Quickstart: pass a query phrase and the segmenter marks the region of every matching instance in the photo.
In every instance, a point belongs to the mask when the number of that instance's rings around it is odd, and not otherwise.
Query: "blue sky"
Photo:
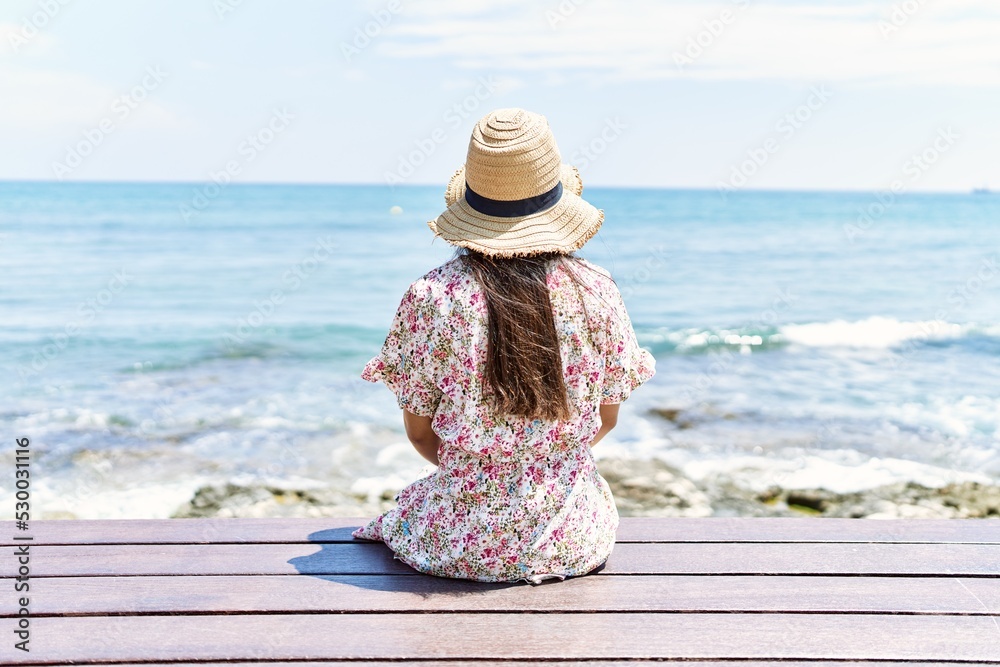
[[[965,191],[984,184],[1000,188],[1000,4],[993,0],[907,0],[903,2],[561,0],[485,2],[480,0],[399,0],[372,2],[277,0],[5,0],[0,18],[0,179],[205,181],[213,175],[243,182],[396,182],[443,185],[463,159],[474,120],[494,108],[519,106],[547,115],[565,160],[579,166],[587,185],[877,190],[901,180],[911,190]]]

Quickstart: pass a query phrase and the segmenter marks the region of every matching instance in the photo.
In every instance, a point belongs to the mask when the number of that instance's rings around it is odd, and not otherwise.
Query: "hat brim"
[[[454,245],[469,248],[491,256],[511,257],[553,252],[568,254],[580,248],[597,233],[603,222],[604,211],[596,208],[572,192],[565,189],[558,202],[549,208],[526,216],[508,218],[485,215],[473,209],[463,197],[454,203],[435,219],[427,223],[435,235]]]
[[[553,252],[568,254],[580,248],[597,233],[603,222],[604,211],[595,207],[580,197],[583,189],[582,180],[576,166],[562,164],[560,176],[563,186],[563,194],[553,206],[530,215],[517,217],[499,217],[487,215],[473,209],[465,199],[464,167],[458,170],[449,182],[445,196],[448,208],[435,219],[426,222],[434,234],[454,245],[469,248],[491,256],[511,257]]]

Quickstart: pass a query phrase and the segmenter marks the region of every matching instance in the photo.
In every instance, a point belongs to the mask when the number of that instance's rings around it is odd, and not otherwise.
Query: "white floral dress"
[[[580,291],[562,267],[550,269],[547,276],[567,388],[577,416],[566,422],[495,415],[482,399],[487,340],[485,296],[461,259],[455,257],[413,282],[404,295],[380,353],[366,364],[361,377],[372,382],[382,381],[395,393],[400,407],[418,415],[432,417],[432,428],[442,440],[437,470],[405,487],[395,498],[398,505],[352,533],[355,538],[385,542],[399,560],[426,574],[491,582],[527,581],[531,583],[586,574],[605,562],[613,550],[619,517],[609,486],[597,471],[589,444],[600,428],[599,405],[624,402],[633,390],[655,374],[655,361],[650,352],[639,346],[617,285],[606,270],[580,257],[572,270],[592,289]]]

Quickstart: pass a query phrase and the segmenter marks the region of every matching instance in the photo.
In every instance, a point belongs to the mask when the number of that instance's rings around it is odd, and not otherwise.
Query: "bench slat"
[[[739,667],[872,667],[871,662],[847,660],[812,660],[806,661],[784,660],[777,661],[759,660],[739,660]],[[429,661],[377,661],[365,661],[364,667],[482,667],[482,662],[461,660]],[[876,667],[970,667],[968,662],[930,661],[908,661],[904,662],[890,661],[880,661]],[[268,661],[267,667],[344,667],[345,662],[317,660],[299,661],[278,661]],[[113,663],[114,667],[201,667],[221,663],[206,662],[192,663],[178,662],[168,663],[144,662],[140,663]],[[655,664],[662,667],[662,662],[654,660],[602,660],[599,664],[603,667],[632,667]],[[732,667],[732,661],[685,660],[684,667]],[[593,661],[561,660],[551,663],[556,667],[596,667]],[[503,662],[504,667],[537,667],[538,661],[507,660]],[[224,667],[261,667],[261,663],[227,662]],[[111,663],[88,663],[89,667],[111,667]]]
[[[990,519],[977,520],[923,519],[882,521],[835,518],[777,518],[773,517],[739,518],[733,517],[667,518],[622,517],[617,535],[618,541],[685,542],[776,541],[817,542],[948,542],[1000,544],[1000,520]],[[280,518],[242,519],[98,520],[40,520],[31,522],[31,533],[36,543],[57,544],[180,543],[300,543],[314,541],[351,541],[350,532],[366,522],[366,518],[340,518],[292,519]],[[1,521],[0,526],[0,544],[15,544],[11,537],[17,533],[13,521]]]
[[[1000,576],[1000,545],[954,544],[835,543],[625,543],[616,545],[603,574],[867,574],[975,576]],[[380,542],[357,541],[352,544],[253,544],[78,546],[35,546],[31,551],[31,576],[127,575],[292,574],[417,574]],[[0,576],[14,577],[18,565],[13,557],[0,559]]]
[[[347,659],[461,659],[742,658],[940,660],[1000,661],[1000,630],[995,617],[970,616],[779,614],[644,614],[640,613],[538,614],[389,614],[177,616],[70,617],[33,619],[34,642],[31,652],[20,655],[4,646],[10,664],[33,662],[174,660]]]
[[[119,577],[43,578],[32,580],[32,615],[91,614],[280,612],[354,612],[421,611],[425,612],[652,611],[694,612],[727,611],[874,612],[1000,614],[1000,578],[865,577],[737,576],[663,576],[633,577],[587,576],[535,587],[410,576],[381,575],[375,576],[291,576]],[[16,612],[14,595],[0,596],[0,616],[13,616]]]

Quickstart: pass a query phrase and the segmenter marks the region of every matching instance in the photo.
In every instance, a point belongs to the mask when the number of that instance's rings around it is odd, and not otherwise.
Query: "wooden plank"
[[[602,574],[822,574],[1000,576],[1000,545],[953,544],[834,543],[627,543],[617,544]],[[35,546],[31,551],[31,576],[196,575],[335,574],[416,574],[415,570],[395,558],[383,543],[359,541],[345,544],[224,544]],[[0,558],[0,577],[14,577],[18,565],[14,557]]]
[[[814,660],[806,661],[784,660],[775,661],[761,660],[739,660],[740,667],[872,667],[870,662],[847,660]],[[429,660],[425,661],[393,660],[389,661],[365,661],[365,667],[482,667],[483,661],[448,660],[442,661]],[[89,667],[171,667],[199,667],[221,663],[205,662],[194,663],[186,662],[144,662],[140,663],[88,663]],[[880,661],[877,667],[967,667],[971,664],[991,664],[983,663],[936,661],[908,661],[903,662],[893,661]],[[311,667],[344,667],[345,661],[309,661],[268,661],[268,667],[300,667],[305,664]],[[598,664],[604,667],[631,667],[656,664],[662,667],[662,662],[655,660],[603,660]],[[685,660],[684,667],[732,667],[732,661]],[[593,661],[560,660],[551,662],[556,667],[596,667]],[[538,661],[505,660],[502,664],[506,667],[522,667],[539,665]],[[227,662],[224,667],[261,667],[261,663]]]
[[[39,578],[31,581],[31,610],[33,615],[179,613],[298,612],[472,612],[631,611],[676,612],[727,611],[800,612],[1000,614],[1000,578],[741,576],[665,576],[631,577],[588,576],[532,587],[402,575],[370,576],[289,576],[121,577]],[[15,595],[0,596],[0,617],[16,615]]]
[[[944,542],[1000,544],[1000,519],[942,520],[933,519],[887,520],[883,521],[836,518],[718,517],[696,518],[658,518],[622,517],[617,535],[618,542],[740,542],[781,541],[804,542]],[[335,518],[316,518],[117,520],[38,520],[30,523],[34,543],[67,544],[250,543],[352,542],[350,532],[367,522],[366,518]],[[0,523],[0,544],[15,544],[11,537],[17,533],[12,520]]]
[[[996,617],[856,614],[747,614],[717,613],[683,614],[605,613],[575,614],[384,614],[365,614],[66,617],[33,618],[31,653],[18,655],[5,642],[3,656],[8,665],[32,662],[108,661],[404,659],[679,659],[751,659],[941,660],[1000,661],[1000,627]]]

